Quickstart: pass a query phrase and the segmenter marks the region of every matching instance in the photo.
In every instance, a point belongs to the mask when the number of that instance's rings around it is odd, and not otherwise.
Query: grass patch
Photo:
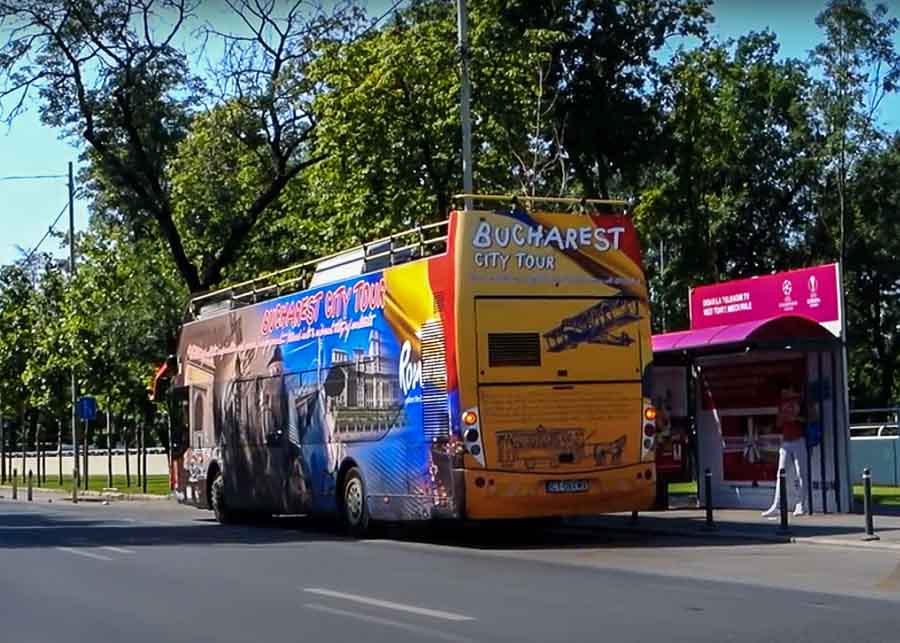
[[[697,491],[697,484],[694,480],[690,482],[669,483],[668,488],[669,494],[674,495],[696,495]]]
[[[900,506],[900,487],[872,485],[872,499],[874,504],[894,506]],[[862,503],[863,500],[863,485],[853,485],[853,492],[855,499]]]
[[[168,475],[150,475],[147,479],[147,493],[155,495],[168,495],[169,491]],[[123,493],[143,493],[142,486],[137,484],[137,475],[131,475],[131,485],[126,485],[126,475],[115,475],[113,479],[112,487]],[[40,484],[35,479],[35,488],[42,488],[52,490],[71,490],[72,482],[72,476],[63,476],[63,481],[61,486],[57,475],[48,475],[46,483]],[[110,486],[106,475],[100,476],[89,476],[88,489],[94,491],[101,491]]]
[[[900,487],[873,485],[872,490],[872,499],[875,504],[889,506],[900,506]],[[671,495],[697,495],[697,482],[680,482],[678,483],[670,483],[668,488]],[[862,485],[853,485],[853,493],[856,500],[862,503],[863,497],[863,489]]]

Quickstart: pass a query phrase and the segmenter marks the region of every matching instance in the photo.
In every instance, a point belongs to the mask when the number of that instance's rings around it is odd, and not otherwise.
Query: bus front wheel
[[[368,531],[370,519],[366,500],[365,487],[361,473],[355,466],[348,470],[344,480],[342,495],[342,510],[344,523],[350,533],[357,536],[363,535]]]

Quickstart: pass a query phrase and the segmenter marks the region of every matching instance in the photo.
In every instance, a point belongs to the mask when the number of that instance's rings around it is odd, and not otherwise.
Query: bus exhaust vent
[[[489,367],[517,366],[541,366],[541,346],[539,333],[488,333]]]
[[[439,317],[426,322],[421,329],[422,391],[424,433],[428,440],[450,437],[447,390],[447,372],[444,334],[442,321]],[[438,311],[439,302],[435,302]]]

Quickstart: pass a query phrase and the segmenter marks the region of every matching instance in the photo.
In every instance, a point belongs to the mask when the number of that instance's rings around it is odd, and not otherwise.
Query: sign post
[[[84,488],[88,489],[88,477],[89,473],[88,468],[89,449],[88,436],[88,430],[89,422],[96,419],[97,410],[96,399],[89,396],[83,396],[77,400],[76,409],[78,418],[84,422],[84,453],[83,470]],[[78,452],[75,451],[74,456],[77,471]],[[79,481],[75,481],[76,488]]]

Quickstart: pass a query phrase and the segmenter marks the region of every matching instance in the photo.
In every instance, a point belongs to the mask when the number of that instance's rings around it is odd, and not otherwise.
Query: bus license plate
[[[546,482],[546,489],[547,493],[572,493],[585,492],[589,490],[589,480],[551,480]]]

